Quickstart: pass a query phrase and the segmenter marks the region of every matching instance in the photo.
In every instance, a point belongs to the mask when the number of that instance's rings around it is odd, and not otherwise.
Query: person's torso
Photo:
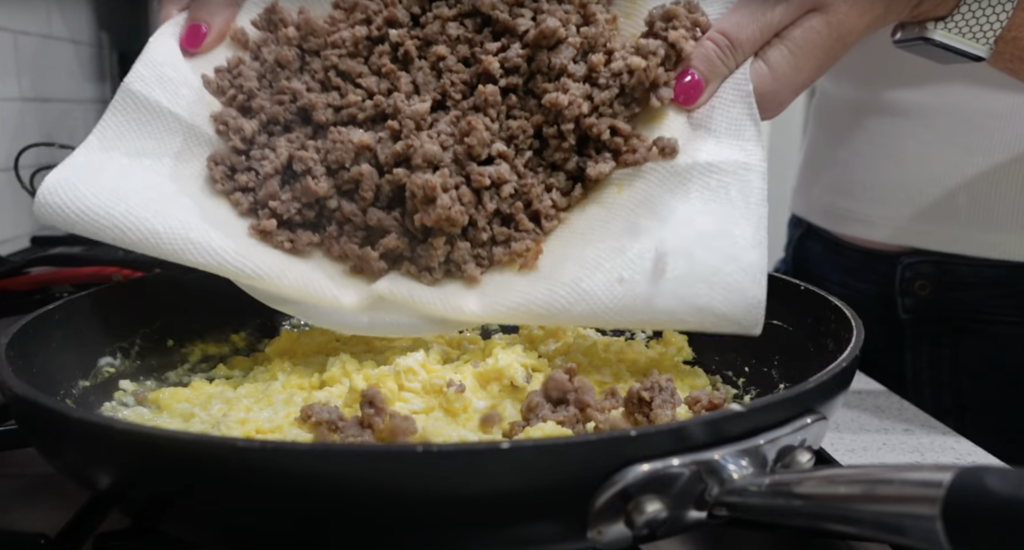
[[[811,103],[803,157],[793,202],[794,213],[833,232],[878,242],[943,252],[1024,262],[1024,84],[982,64],[942,66],[892,48],[887,31],[868,38],[817,83]]]

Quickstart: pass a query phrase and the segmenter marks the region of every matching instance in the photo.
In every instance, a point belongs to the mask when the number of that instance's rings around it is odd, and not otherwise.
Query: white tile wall
[[[12,31],[45,35],[50,33],[49,19],[50,15],[50,0],[0,0],[0,27]]]
[[[83,0],[43,0],[47,4],[49,31],[50,35],[58,36],[89,44],[98,44],[100,40],[100,33],[97,25],[92,1]]]
[[[15,46],[15,36],[11,33],[0,31],[0,100],[17,98],[20,94],[19,83],[18,79],[13,77],[17,71],[17,56]]]
[[[0,255],[22,247],[38,226],[31,213],[31,200],[19,187],[13,172],[13,159],[20,148],[35,141],[54,141],[76,145],[86,137],[101,115],[111,95],[108,57],[95,18],[91,0],[0,0]],[[34,168],[60,160],[64,154],[38,149],[24,156],[22,174],[26,179]]]
[[[19,186],[11,170],[0,171],[0,236],[7,237],[0,241],[0,253],[9,253],[25,247],[36,224],[32,216],[32,199]]]
[[[98,46],[56,40],[52,38],[29,35],[15,35],[15,46],[20,97],[38,99],[80,101],[103,101],[109,96],[109,83],[105,73],[105,58]]]

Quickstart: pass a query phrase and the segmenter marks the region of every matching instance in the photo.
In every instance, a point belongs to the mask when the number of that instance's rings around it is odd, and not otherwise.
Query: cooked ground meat
[[[592,417],[595,423],[594,432],[602,432],[627,429],[631,427],[629,421],[621,416],[614,416],[608,413],[623,407],[623,397],[617,388],[613,387],[606,391],[599,401],[597,409],[600,413]]]
[[[407,441],[417,434],[418,430],[414,419],[389,408],[382,392],[378,388],[370,387],[361,393],[360,415],[348,419],[337,406],[325,404],[309,404],[302,407],[297,421],[313,429],[315,441],[322,442],[353,443],[390,443]]]
[[[564,214],[617,167],[634,166],[678,154],[678,142],[667,138],[650,139],[636,132],[629,122],[644,108],[669,102],[674,75],[711,23],[694,0],[678,0],[651,10],[640,38],[621,36],[607,0],[390,0],[386,2],[336,1],[332,13],[318,18],[301,9],[296,16],[274,3],[254,20],[257,36],[236,28],[230,36],[248,52],[231,58],[203,82],[224,108],[212,116],[225,147],[211,154],[207,163],[215,187],[244,215],[252,217],[251,232],[280,249],[302,254],[318,247],[357,273],[377,278],[395,269],[429,284],[450,276],[476,281],[487,269],[501,264],[532,268],[541,253],[543,238],[558,226]]]
[[[360,417],[348,418],[336,406],[322,403],[314,403],[303,406],[296,420],[313,430],[314,441],[321,442],[356,443],[375,443],[373,431],[363,426]]]
[[[132,397],[138,405],[142,406],[146,406],[148,404],[149,394],[148,392],[141,390],[134,390],[130,393]]]
[[[671,376],[667,375],[661,375],[656,371],[652,371],[645,380],[629,389],[623,401],[623,417],[634,426],[665,424],[676,420],[676,410],[683,402]]]
[[[593,384],[578,375],[578,367],[574,364],[569,364],[565,368],[552,371],[539,390],[535,390],[528,393],[521,408],[522,420],[510,423],[503,434],[507,438],[513,438],[521,434],[527,427],[549,422],[553,422],[578,434],[587,433],[586,425],[591,422],[595,423],[594,431],[609,431],[615,429],[624,429],[630,427],[620,418],[610,416],[610,412],[622,407],[622,397],[616,389],[612,388],[598,399]]]
[[[452,389],[456,393],[465,393],[466,387],[463,382],[457,382],[453,379],[449,379],[446,384],[446,389]]]
[[[503,419],[501,414],[495,411],[491,411],[482,415],[480,421],[480,428],[485,432],[490,432],[501,426]]]
[[[723,408],[727,403],[727,397],[722,391],[711,391],[707,389],[691,391],[682,401],[690,410],[695,415],[711,412]]]

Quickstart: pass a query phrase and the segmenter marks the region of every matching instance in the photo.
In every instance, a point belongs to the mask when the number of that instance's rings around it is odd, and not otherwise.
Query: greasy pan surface
[[[245,329],[273,336],[286,318],[258,303],[227,280],[183,269],[112,285],[66,300],[25,319],[6,336],[0,363],[0,383],[18,422],[42,454],[60,470],[90,488],[116,491],[122,498],[122,509],[190,539],[211,543],[227,541],[245,548],[287,546],[302,542],[306,547],[340,546],[358,536],[373,537],[374,544],[389,548],[405,544],[451,549],[584,548],[587,505],[599,486],[619,469],[644,460],[704,448],[761,432],[811,410],[827,406],[850,387],[863,332],[856,317],[832,298],[783,277],[770,275],[767,325],[759,338],[690,335],[699,366],[732,382],[734,374],[761,395],[742,412],[720,411],[697,419],[648,429],[562,439],[479,444],[346,446],[250,441],[194,435],[132,425],[103,417],[93,411],[111,395],[118,377],[77,392],[78,383],[95,369],[97,359],[118,352],[138,358],[137,373],[177,367],[177,350],[167,348],[166,341],[187,342]]]

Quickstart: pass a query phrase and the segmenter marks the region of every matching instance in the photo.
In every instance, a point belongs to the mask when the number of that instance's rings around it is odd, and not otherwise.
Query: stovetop
[[[0,550],[204,550],[197,546],[182,542],[136,525],[112,509],[112,503],[106,502],[103,495],[92,495],[56,472],[32,449],[0,452]],[[644,550],[729,550],[740,548],[751,550],[788,550],[795,548],[810,550],[893,550],[886,545],[818,538],[796,532],[747,528],[732,526],[711,526],[685,536],[647,546]],[[0,318],[0,334],[8,329],[18,318]],[[825,452],[819,452],[818,464],[838,464]],[[0,417],[0,431],[4,421]]]

